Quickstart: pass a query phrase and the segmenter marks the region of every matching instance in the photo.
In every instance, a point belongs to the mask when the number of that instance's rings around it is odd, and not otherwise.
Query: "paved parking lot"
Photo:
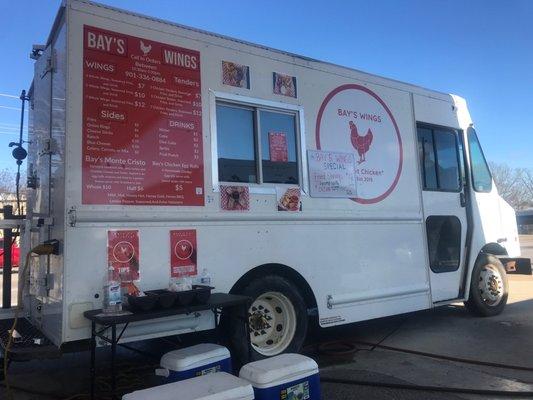
[[[413,384],[417,385],[488,390],[531,391],[533,395],[533,276],[512,276],[510,280],[511,299],[503,315],[490,318],[474,318],[460,305],[364,323],[340,334],[345,340],[379,344],[386,348],[359,345],[352,361],[327,366],[321,370],[322,376],[339,377],[372,382]],[[480,397],[471,395],[385,389],[363,386],[332,384],[325,383],[322,389],[332,398],[341,399],[356,390],[360,399],[413,399],[440,398],[445,399],[468,398],[500,398],[485,395]],[[491,367],[480,363],[504,364],[522,369]],[[447,358],[470,360],[480,364],[451,361]],[[429,357],[409,352],[427,353],[435,357]],[[391,348],[408,351],[391,350]]]
[[[322,339],[336,335],[343,340],[379,344],[387,348],[358,345],[359,350],[354,355],[352,361],[336,362],[321,369],[322,376],[342,378],[369,382],[410,384],[428,386],[460,388],[479,390],[530,391],[533,399],[533,276],[509,276],[510,294],[507,307],[501,316],[489,318],[474,318],[464,308],[462,304],[359,324],[348,329],[340,329],[322,333]],[[355,385],[323,383],[324,397],[330,399],[356,398],[361,399],[438,399],[501,398],[501,396],[476,396],[460,393],[447,393],[393,389]],[[521,243],[523,256],[533,258],[533,236],[522,236]],[[496,368],[481,363],[502,364],[519,368]],[[476,364],[450,361],[449,358],[480,362]],[[433,358],[412,352],[432,354]]]
[[[502,315],[491,318],[475,318],[469,315],[461,304],[322,331],[314,335],[305,350],[319,361],[322,377],[358,381],[350,384],[322,383],[323,399],[496,399],[502,396],[411,390],[368,385],[398,384],[476,390],[513,391],[533,391],[533,276],[510,276],[510,295],[507,308]],[[66,354],[61,359],[14,364],[10,375],[13,384],[26,390],[51,393],[49,396],[17,392],[15,399],[45,400],[55,398],[63,398],[88,391],[88,353]],[[121,350],[121,373],[119,384],[124,388],[147,386],[152,382],[157,355],[152,361],[125,350]],[[335,339],[356,343],[357,350],[354,354],[341,359],[317,353],[314,343]],[[522,237],[523,255],[533,257],[533,237]],[[162,350],[161,343],[140,343],[140,348],[156,354]],[[102,362],[100,385],[106,387],[105,366]],[[487,364],[505,364],[506,368],[491,366]],[[5,392],[0,387],[0,399],[5,398]]]

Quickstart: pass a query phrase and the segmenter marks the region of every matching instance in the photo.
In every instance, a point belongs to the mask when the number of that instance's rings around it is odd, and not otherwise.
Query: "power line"
[[[11,98],[20,99],[20,96],[10,95],[11,94],[0,93],[1,98],[2,97],[6,97]]]
[[[0,105],[0,108],[9,109],[19,111],[21,111],[21,109],[19,108],[7,106],[4,106]]]

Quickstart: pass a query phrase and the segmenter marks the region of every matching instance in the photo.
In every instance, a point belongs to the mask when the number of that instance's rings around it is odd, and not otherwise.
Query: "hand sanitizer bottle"
[[[122,310],[122,302],[121,287],[120,276],[115,273],[113,266],[108,266],[107,276],[104,281],[104,295],[103,312],[106,314],[119,314]]]

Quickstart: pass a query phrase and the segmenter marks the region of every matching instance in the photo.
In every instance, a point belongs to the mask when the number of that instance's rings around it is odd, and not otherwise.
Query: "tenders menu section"
[[[82,204],[204,206],[203,160],[201,108],[200,54],[196,51],[86,26],[84,30],[83,101]]]

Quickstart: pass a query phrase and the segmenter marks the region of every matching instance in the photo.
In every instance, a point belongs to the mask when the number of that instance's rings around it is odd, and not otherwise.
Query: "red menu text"
[[[84,26],[83,95],[82,204],[204,206],[204,200],[201,88],[200,73],[200,54],[196,51],[86,26]]]

